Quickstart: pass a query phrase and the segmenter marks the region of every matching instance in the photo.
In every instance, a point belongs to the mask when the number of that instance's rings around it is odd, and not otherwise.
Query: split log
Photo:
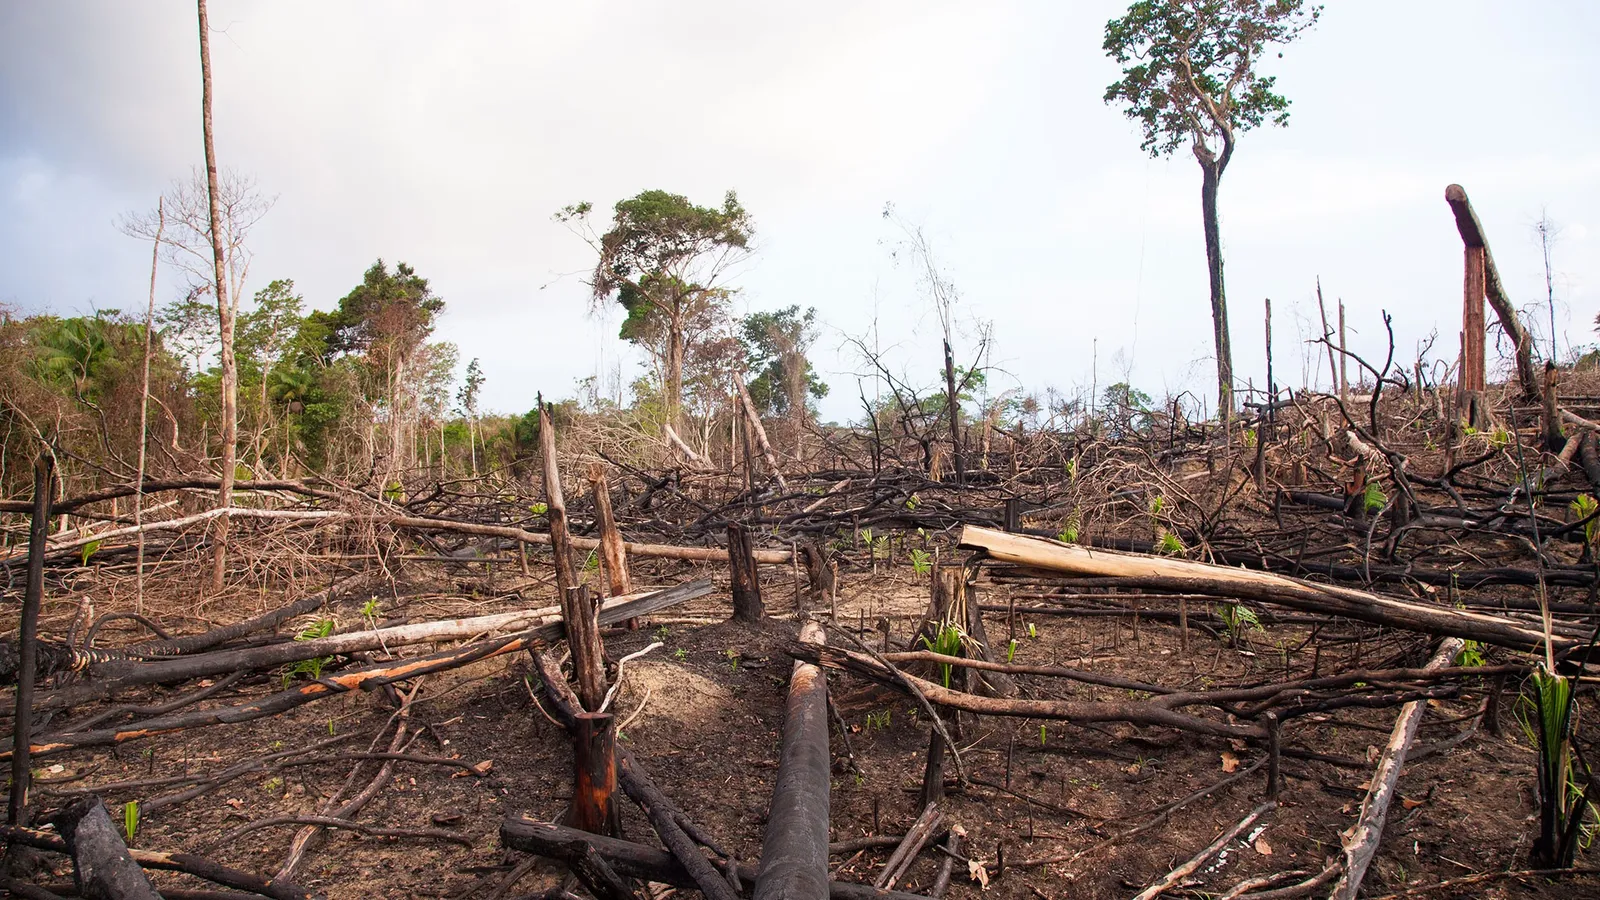
[[[944,818],[936,803],[928,803],[922,810],[917,819],[908,830],[903,840],[894,850],[874,884],[875,888],[890,890],[904,874],[924,846],[934,835]]]
[[[570,829],[517,816],[510,816],[502,823],[500,831],[502,843],[512,849],[558,859],[560,844],[578,838],[589,843],[622,875],[692,889],[698,888],[696,881],[671,854],[645,845],[609,837],[584,834]],[[922,895],[890,890],[879,890],[867,885],[849,882],[829,881],[828,894],[832,900],[926,900]],[[736,870],[742,884],[752,884],[758,878],[755,866],[739,865]]]
[[[1488,246],[1485,233],[1472,207],[1464,189],[1460,185],[1452,184],[1447,187],[1445,196],[1454,216],[1459,233],[1468,252],[1482,248],[1482,294],[1494,310],[1505,332],[1511,339],[1515,348],[1516,370],[1519,384],[1526,399],[1539,397],[1539,386],[1532,360],[1532,341],[1526,329],[1522,326],[1514,305],[1508,297]]]
[[[615,720],[609,712],[581,712],[576,714],[573,733],[574,755],[574,791],[568,824],[582,831],[613,836],[620,836],[620,819],[616,803]]]
[[[435,672],[448,670],[506,653],[545,646],[561,639],[563,624],[555,621],[514,635],[467,644],[438,653],[334,673],[253,702],[237,706],[193,711],[142,721],[126,727],[49,736],[31,746],[31,755],[40,756],[88,746],[104,746],[196,727],[244,722],[276,714],[337,693],[373,688]],[[703,581],[609,606],[601,615],[601,624],[613,624],[709,592],[709,584]],[[0,758],[10,758],[11,749],[0,751]],[[112,689],[126,681],[109,685]]]
[[[75,801],[53,819],[74,862],[74,880],[81,895],[92,900],[161,900],[140,866],[130,857],[128,849],[114,827],[100,798],[91,795]]]
[[[963,527],[959,547],[982,551],[996,560],[1075,575],[1118,578],[1127,586],[1207,594],[1228,598],[1243,598],[1425,633],[1453,636],[1520,650],[1542,649],[1545,639],[1542,632],[1499,617],[1334,586],[1317,584],[1270,573],[1230,568],[1177,559],[1111,552],[972,526]],[[1559,635],[1553,640],[1558,652],[1575,648],[1579,641]]]
[[[818,666],[796,661],[792,669],[785,718],[782,748],[753,900],[824,900],[828,895],[828,844],[830,813],[830,767],[827,677]],[[801,628],[800,641],[820,646],[827,639],[821,625],[807,621]]]
[[[597,900],[638,900],[638,893],[613,868],[586,839],[575,839],[557,848],[558,857],[585,886]]]
[[[126,852],[140,868],[187,873],[214,883],[278,900],[313,900],[318,896],[304,888],[284,880],[267,878],[227,867],[193,854],[161,852],[129,848]],[[69,853],[68,845],[60,834],[29,828],[0,828],[0,840],[58,853]]]
[[[610,596],[621,596],[631,592],[630,578],[627,565],[625,546],[616,525],[612,509],[608,484],[604,470],[598,462],[589,467],[588,477],[595,506],[596,523],[600,532],[600,551],[607,578]]]
[[[1386,819],[1388,809],[1394,797],[1400,775],[1426,709],[1426,703],[1418,701],[1406,704],[1398,716],[1390,740],[1381,753],[1357,822],[1340,835],[1344,854],[1343,870],[1330,896],[1330,900],[1355,900],[1368,867],[1376,853]],[[1439,669],[1450,665],[1463,646],[1461,639],[1447,639],[1426,665],[1428,669]]]

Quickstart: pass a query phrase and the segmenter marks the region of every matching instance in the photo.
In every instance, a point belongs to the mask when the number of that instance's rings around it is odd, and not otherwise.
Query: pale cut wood
[[[1271,573],[1224,567],[1174,558],[1118,553],[969,525],[962,528],[960,547],[983,551],[996,560],[1082,576],[1126,578],[1132,586],[1155,586],[1217,596],[1244,598],[1428,633],[1460,637],[1523,650],[1543,649],[1545,637],[1542,632],[1496,616],[1329,585],[1313,583]],[[1557,652],[1576,646],[1575,640],[1555,635],[1553,642]]]
[[[1418,700],[1405,704],[1399,714],[1390,739],[1379,758],[1358,821],[1340,835],[1343,852],[1343,870],[1330,895],[1330,900],[1355,900],[1367,870],[1377,851],[1387,816],[1407,757],[1426,709],[1426,702]],[[1444,641],[1424,668],[1437,669],[1450,665],[1463,647],[1463,640],[1452,638]]]
[[[615,522],[610,499],[608,483],[602,466],[598,463],[593,463],[587,473],[595,503],[597,523],[600,531],[600,550],[606,573],[610,596],[626,595],[631,590],[625,546]]]

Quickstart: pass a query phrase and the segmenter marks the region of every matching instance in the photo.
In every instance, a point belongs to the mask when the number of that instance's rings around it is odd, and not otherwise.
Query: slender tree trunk
[[[1223,264],[1217,203],[1219,186],[1224,164],[1210,158],[1210,153],[1197,147],[1196,154],[1203,172],[1202,189],[1202,208],[1214,333],[1218,384],[1219,418],[1225,423],[1231,420],[1233,409],[1233,372],[1224,284]]]
[[[960,436],[960,409],[956,386],[952,347],[947,338],[943,343],[945,376],[947,391],[947,402],[951,432],[952,455],[958,487],[965,485],[965,469]]]
[[[134,516],[134,524],[141,527],[137,539],[136,562],[136,612],[142,613],[144,577],[145,537],[142,530],[143,492],[147,460],[147,441],[150,365],[153,337],[153,322],[160,246],[164,232],[164,197],[158,199],[158,226],[153,244],[151,277],[144,336],[139,429],[139,447],[137,457],[137,475]]]
[[[677,431],[682,432],[680,425],[680,410],[682,389],[684,346],[682,324],[675,315],[670,324],[666,362],[666,381],[663,401],[666,420]]]
[[[227,264],[224,250],[219,203],[218,174],[213,134],[213,96],[206,0],[197,0],[202,82],[203,137],[208,189],[210,234],[213,252],[215,297],[219,314],[221,381],[221,449],[219,505],[224,508],[231,506],[231,494],[235,477],[237,429],[237,371],[234,350],[234,315],[228,299]],[[214,535],[212,591],[220,591],[224,583],[229,522],[225,513],[217,518]]]

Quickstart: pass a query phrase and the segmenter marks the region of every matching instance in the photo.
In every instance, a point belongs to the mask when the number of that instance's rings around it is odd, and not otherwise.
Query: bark
[[[616,525],[612,509],[607,480],[603,468],[597,463],[589,467],[588,478],[594,499],[596,519],[600,533],[600,549],[605,568],[610,596],[621,596],[629,593],[631,588],[624,544]]]
[[[7,825],[18,826],[27,824],[28,793],[31,785],[29,750],[32,736],[33,698],[38,658],[37,625],[43,598],[43,548],[48,537],[51,496],[54,486],[54,457],[48,452],[41,452],[35,463],[34,495],[28,547],[29,555],[24,601],[19,630],[18,677],[13,724],[13,739],[20,749],[11,760],[11,784],[8,806]]]
[[[1426,702],[1415,701],[1405,705],[1397,718],[1391,737],[1380,757],[1358,820],[1340,836],[1343,849],[1343,872],[1330,895],[1330,900],[1355,900],[1368,867],[1377,851],[1390,805],[1411,746],[1426,710]],[[1460,639],[1445,640],[1426,667],[1436,669],[1449,666],[1464,645]]]
[[[1350,589],[1307,582],[1271,573],[1229,568],[1184,560],[1096,550],[966,525],[959,544],[963,549],[982,550],[995,559],[1073,575],[1119,578],[1128,586],[1242,598],[1428,633],[1455,636],[1522,650],[1542,649],[1544,633],[1500,617]],[[1575,646],[1577,642],[1559,635],[1553,639],[1559,652]]]
[[[960,409],[956,384],[952,349],[948,339],[943,343],[948,415],[950,424],[952,452],[958,487],[965,485],[965,467],[960,437]]]
[[[761,621],[765,615],[752,543],[752,536],[748,528],[737,523],[729,523],[728,528],[728,553],[731,575],[731,587],[734,621],[753,623]]]
[[[574,748],[574,792],[568,824],[582,831],[615,836],[620,835],[620,822],[615,796],[617,782],[615,756],[616,723],[611,713],[599,712],[582,712],[575,715],[573,734]]]
[[[1524,399],[1531,400],[1539,395],[1539,383],[1532,361],[1532,339],[1522,325],[1515,308],[1505,290],[1489,249],[1484,231],[1462,186],[1452,184],[1446,188],[1446,199],[1454,215],[1458,230],[1466,248],[1482,248],[1482,292],[1479,299],[1486,297],[1506,333],[1512,340],[1515,350],[1515,363],[1518,380]]]
[[[234,348],[234,310],[228,297],[227,267],[219,203],[218,170],[214,145],[212,79],[209,48],[209,33],[206,0],[197,0],[202,84],[203,141],[207,178],[210,234],[214,268],[214,290],[219,316],[221,387],[221,416],[220,433],[221,453],[218,504],[224,509],[230,506],[236,466],[238,376]],[[229,522],[225,512],[215,523],[211,587],[213,592],[221,591],[224,583]]]
[[[140,866],[130,857],[128,849],[118,834],[98,796],[92,794],[74,802],[52,820],[73,859],[74,881],[83,897],[93,900],[161,900]]]
[[[786,709],[782,749],[754,893],[755,900],[824,900],[828,895],[828,857],[830,774],[829,729],[826,675],[818,666],[796,661],[792,670]],[[819,645],[826,640],[822,627],[809,621],[801,627],[801,641]]]
[[[518,816],[511,816],[502,822],[500,832],[502,843],[511,849],[559,858],[559,845],[576,838],[588,842],[622,875],[692,889],[699,886],[681,864],[667,852],[633,842],[583,833]],[[920,895],[898,891],[881,891],[868,885],[846,882],[832,881],[827,885],[831,900],[927,900]],[[741,865],[736,869],[742,883],[751,884],[758,878],[755,866]]]
[[[772,473],[781,493],[788,493],[788,487],[782,472],[778,465],[777,458],[742,377],[735,378],[741,405],[745,412],[747,423],[761,452],[764,461]]]
[[[1198,143],[1194,149],[1202,170],[1202,210],[1218,381],[1219,419],[1225,423],[1231,419],[1233,407],[1233,379],[1231,349],[1224,283],[1224,273],[1217,202],[1220,181],[1231,153],[1231,139],[1226,142],[1220,159]]]

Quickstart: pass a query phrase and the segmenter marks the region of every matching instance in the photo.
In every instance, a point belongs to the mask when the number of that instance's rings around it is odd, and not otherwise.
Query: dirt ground
[[[1260,759],[1261,749],[1166,729],[964,717],[958,744],[972,782],[963,788],[949,770],[948,821],[966,829],[969,859],[1002,869],[983,887],[958,866],[954,896],[1047,899],[1129,897],[1210,842],[1264,797],[1264,768],[1129,838],[1164,805],[1207,787]],[[374,827],[442,829],[460,842],[338,833],[316,840],[294,880],[337,898],[532,896],[562,882],[561,866],[501,849],[497,827],[508,813],[555,821],[564,811],[571,785],[569,740],[535,705],[527,658],[519,654],[427,678],[412,713],[412,754],[455,758],[480,770],[402,762],[357,821]],[[770,568],[764,588],[772,620],[757,628],[729,624],[726,589],[605,638],[614,659],[659,640],[664,646],[627,665],[615,705],[625,741],[671,797],[743,860],[757,860],[777,764],[789,661],[780,648],[793,637],[793,586],[786,571]],[[276,825],[236,835],[235,828],[272,817],[310,814],[358,768],[364,784],[383,763],[338,757],[369,746],[393,711],[378,695],[339,696],[272,718],[169,735],[112,749],[39,759],[37,800],[48,806],[93,788],[118,812],[128,800],[144,805],[189,786],[180,776],[217,772],[244,760],[334,740],[308,764],[258,771],[140,818],[134,846],[201,853],[249,871],[276,872],[298,825]],[[1432,703],[1363,895],[1374,897],[1473,873],[1524,867],[1533,825],[1534,758],[1508,697],[1500,737],[1481,729],[1441,753],[1427,749],[1458,734],[1483,701],[1483,684]],[[990,639],[1003,647],[1016,635],[1016,662],[1068,664],[1176,687],[1216,687],[1318,665],[1325,671],[1400,659],[1419,664],[1426,650],[1418,639],[1388,634],[1345,645],[1323,640],[1315,662],[1293,652],[1308,636],[1302,627],[1269,624],[1238,650],[1196,625],[1184,650],[1176,625],[1124,616],[1073,617],[988,613]],[[1394,722],[1395,709],[1345,709],[1286,727],[1283,803],[1172,896],[1210,896],[1251,875],[1320,869],[1359,810],[1373,761]],[[914,701],[834,672],[830,687],[850,744],[833,732],[832,839],[902,833],[915,815],[930,731]],[[927,602],[928,578],[903,565],[873,576],[860,567],[844,570],[835,620],[869,642],[903,644]],[[511,576],[464,574],[429,596],[383,600],[387,620],[490,612],[547,603],[537,583],[506,591]],[[1505,879],[1426,894],[1433,897],[1600,897],[1600,882],[1591,877],[1558,883]],[[1114,700],[1128,691],[1024,677],[1026,695]],[[887,849],[834,857],[835,878],[870,882],[887,858]],[[926,852],[898,888],[926,891],[939,863]],[[715,572],[672,563],[642,577],[664,584]],[[625,835],[652,841],[649,825],[631,804],[622,803]],[[1005,603],[1011,587],[985,582],[981,601]],[[1590,743],[1598,730],[1589,716],[1579,725]],[[190,886],[182,876],[161,876],[161,884]],[[257,695],[275,685],[260,683],[238,691]]]

